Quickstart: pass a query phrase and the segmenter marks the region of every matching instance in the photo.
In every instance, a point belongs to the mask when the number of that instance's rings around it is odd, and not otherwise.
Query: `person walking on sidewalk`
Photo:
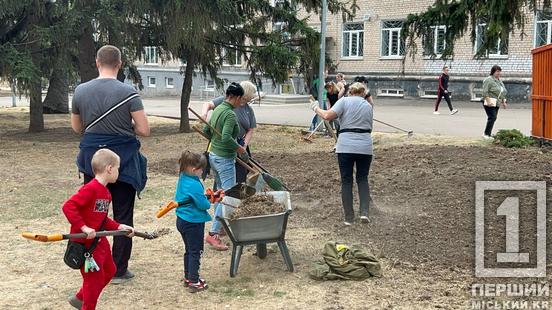
[[[507,91],[504,84],[501,79],[502,71],[501,67],[495,64],[491,69],[490,76],[483,81],[483,88],[482,92],[483,96],[483,106],[487,115],[487,121],[483,137],[485,139],[491,139],[492,130],[498,114],[500,103],[505,108],[507,108],[507,101],[506,99]]]
[[[453,108],[450,97],[450,94],[448,90],[449,76],[449,70],[448,66],[444,66],[442,74],[439,77],[439,83],[436,102],[435,103],[435,108],[433,114],[440,114],[438,110],[441,101],[443,96],[448,105],[451,115],[457,114],[458,110]]]

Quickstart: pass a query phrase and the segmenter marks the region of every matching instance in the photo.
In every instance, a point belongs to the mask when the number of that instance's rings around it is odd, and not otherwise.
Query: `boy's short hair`
[[[93,155],[91,163],[94,174],[96,174],[104,172],[107,166],[116,166],[120,164],[120,157],[114,152],[108,149],[100,149]]]
[[[199,168],[204,169],[207,165],[207,161],[206,157],[202,154],[188,151],[183,151],[179,160],[179,172],[183,172],[185,171],[187,167]]]
[[[121,54],[120,50],[116,47],[111,45],[105,45],[100,48],[97,53],[96,58],[99,63],[104,66],[112,68],[116,68],[121,62]]]

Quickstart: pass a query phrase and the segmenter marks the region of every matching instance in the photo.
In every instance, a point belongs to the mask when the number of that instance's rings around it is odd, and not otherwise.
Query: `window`
[[[172,78],[166,77],[165,80],[166,84],[166,88],[169,89],[175,88],[174,87],[174,78]]]
[[[156,78],[154,77],[148,77],[148,87],[155,88],[156,86]]]
[[[240,51],[233,49],[229,48],[225,48],[224,51],[223,65],[241,66],[242,64],[242,54]]]
[[[364,23],[355,23],[353,24],[343,24],[343,36],[342,57],[362,57],[363,55]]]
[[[508,40],[503,40],[499,38],[496,43],[496,45],[494,44],[485,52],[489,58],[496,58],[507,57],[508,53]],[[487,23],[481,23],[477,25],[476,34],[476,42],[475,51],[478,52],[482,45],[483,41],[485,37],[485,33],[487,30]]]
[[[424,40],[424,56],[429,56],[436,55],[438,58],[442,55],[446,47],[446,26],[432,26],[428,35]]]
[[[151,47],[145,47],[145,54],[144,56],[145,64],[158,64],[158,58],[157,51],[157,47],[153,47],[149,46]]]
[[[537,13],[536,19],[535,40],[535,47],[537,47],[548,44],[552,43],[552,12],[541,12],[543,11]]]
[[[401,30],[403,22],[399,20],[397,21],[386,21],[382,23],[382,32],[381,55],[383,57],[403,57],[405,49],[404,43],[401,39]]]

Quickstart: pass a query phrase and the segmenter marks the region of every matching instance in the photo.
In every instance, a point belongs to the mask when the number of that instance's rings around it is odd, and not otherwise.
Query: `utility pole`
[[[318,80],[319,78],[318,93],[318,97],[319,107],[322,108],[324,104],[323,97],[324,88],[325,84],[324,74],[325,68],[325,59],[326,37],[326,31],[327,9],[327,0],[321,0],[322,6],[320,20],[321,24],[320,39],[320,50],[319,69]],[[319,122],[323,120],[318,117]]]

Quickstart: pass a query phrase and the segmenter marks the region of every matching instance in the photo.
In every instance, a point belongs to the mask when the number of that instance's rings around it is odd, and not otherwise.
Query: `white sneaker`
[[[481,136],[484,138],[482,139],[489,140],[493,139],[493,137],[486,135]]]
[[[438,115],[441,113],[437,111],[434,111],[433,113],[434,115]]]
[[[456,114],[458,111],[458,109],[454,109],[449,113],[452,115]]]
[[[349,222],[345,221],[342,223],[346,226],[350,226],[353,225]]]
[[[370,218],[369,220],[368,216],[360,216],[360,219],[362,223],[370,223]]]

